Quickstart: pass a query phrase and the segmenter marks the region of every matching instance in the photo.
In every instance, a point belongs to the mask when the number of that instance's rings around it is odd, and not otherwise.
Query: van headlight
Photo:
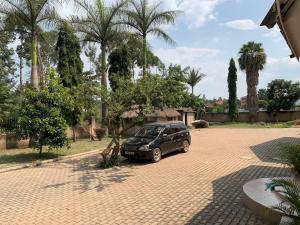
[[[150,151],[149,145],[145,145],[143,146],[142,146],[137,150],[142,151]]]

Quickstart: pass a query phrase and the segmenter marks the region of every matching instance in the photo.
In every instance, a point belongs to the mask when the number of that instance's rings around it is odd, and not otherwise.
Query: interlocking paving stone
[[[299,129],[208,129],[192,131],[192,144],[190,152],[186,154],[173,154],[164,158],[161,162],[154,164],[143,162],[136,162],[132,163],[125,161],[118,167],[106,170],[98,170],[94,168],[99,156],[96,155],[44,165],[38,168],[31,168],[15,171],[0,174],[0,225],[55,224],[93,225],[126,224],[131,225],[138,224],[168,224],[173,225],[180,224],[211,224],[218,225],[235,224],[256,225],[263,224],[259,219],[242,205],[242,187],[247,181],[258,178],[289,175],[289,169],[282,165],[276,160],[281,143],[300,143],[299,135]]]

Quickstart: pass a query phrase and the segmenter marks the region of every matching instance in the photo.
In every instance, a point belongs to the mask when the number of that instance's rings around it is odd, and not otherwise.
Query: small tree
[[[58,82],[55,78],[54,81],[51,81],[48,87],[42,87],[39,91],[28,88],[25,90],[25,94],[21,106],[19,115],[17,121],[18,127],[17,125],[16,132],[17,136],[21,139],[31,137],[33,148],[38,149],[40,158],[42,156],[43,146],[48,146],[50,149],[61,148],[68,145],[68,142],[66,134],[67,124],[62,115],[61,109],[68,107],[69,97],[62,86]],[[55,73],[51,70],[52,75]]]
[[[232,121],[234,121],[238,116],[237,97],[237,84],[236,86],[237,78],[237,70],[236,68],[234,59],[232,58],[230,61],[230,63],[228,71],[228,80],[227,78],[228,84],[229,98],[228,102],[229,112],[228,112],[230,116]]]
[[[268,84],[267,92],[266,94],[268,98],[268,105],[267,110],[270,112],[277,112],[281,110],[289,110],[294,106],[296,102],[300,97],[300,82],[294,83],[291,82],[293,81],[289,81],[281,79],[277,79]]]
[[[102,160],[100,164],[101,168],[108,168],[114,166],[118,164],[118,157],[120,150],[120,142],[121,136],[123,132],[121,129],[121,123],[122,119],[121,117],[123,113],[131,108],[134,95],[134,84],[126,79],[118,79],[117,84],[117,89],[113,91],[105,88],[101,89],[102,100],[109,105],[107,116],[108,120],[108,126],[110,131],[112,135],[112,140],[106,149],[101,153],[102,157]]]

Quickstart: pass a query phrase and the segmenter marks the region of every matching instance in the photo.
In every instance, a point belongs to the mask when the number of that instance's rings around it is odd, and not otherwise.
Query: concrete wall
[[[187,114],[186,112],[187,120],[187,124],[185,125],[190,126],[192,126],[192,122],[194,122],[196,120],[195,115],[196,114],[192,112],[188,112]]]
[[[23,148],[27,148],[29,145],[29,140],[17,140],[15,136],[13,135],[0,134],[0,150],[11,149],[18,148],[22,149]],[[91,137],[90,133],[95,136],[94,132],[95,133],[94,129],[98,126],[94,123],[90,124],[92,125],[85,124],[76,129],[76,136],[78,139],[89,138]],[[73,132],[71,128],[68,128],[67,131],[67,137],[71,140],[73,136]]]
[[[275,114],[264,112],[259,112],[258,115],[257,121],[260,122],[285,122],[300,119],[300,111],[282,111]],[[226,113],[208,113],[202,117],[201,119],[205,120],[209,122],[230,122],[231,120],[228,114]],[[239,122],[249,122],[249,113],[247,112],[241,112],[243,113],[239,113],[239,116],[236,121]]]
[[[5,135],[0,135],[0,149],[9,149],[18,148],[22,149],[23,148],[27,148],[29,144],[29,140],[17,140],[17,138],[13,135],[7,134],[9,135],[3,134]]]

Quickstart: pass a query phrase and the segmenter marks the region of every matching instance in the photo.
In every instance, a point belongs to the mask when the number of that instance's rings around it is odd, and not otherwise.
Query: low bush
[[[281,157],[284,163],[288,164],[289,166],[293,167],[293,168],[296,172],[300,174],[300,145],[296,144],[288,144],[290,145],[286,145],[282,146],[281,155]]]
[[[209,128],[209,122],[208,122],[204,120],[198,120],[196,121],[195,121],[191,124],[196,128]]]

